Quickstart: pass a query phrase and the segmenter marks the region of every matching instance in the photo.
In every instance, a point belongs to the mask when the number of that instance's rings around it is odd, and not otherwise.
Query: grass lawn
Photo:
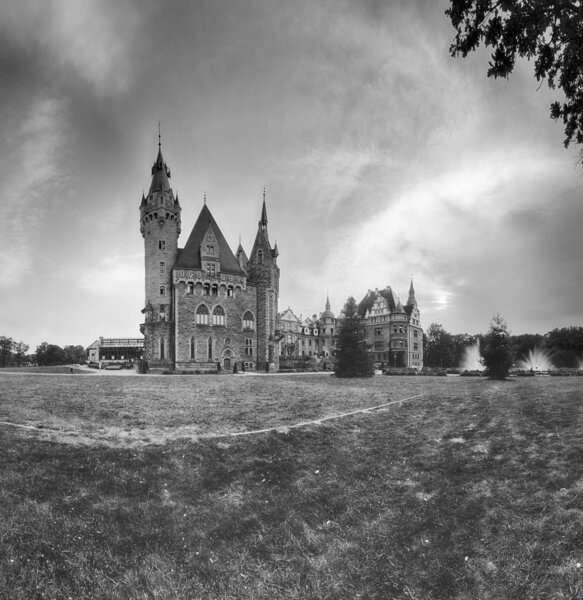
[[[574,599],[583,597],[583,391],[581,378],[534,377],[495,383],[481,378],[377,377],[365,380],[338,380],[328,375],[146,377],[0,374],[0,566],[0,599],[60,599],[358,599]],[[335,419],[331,417],[403,399],[400,403]],[[262,434],[229,435],[276,427]]]

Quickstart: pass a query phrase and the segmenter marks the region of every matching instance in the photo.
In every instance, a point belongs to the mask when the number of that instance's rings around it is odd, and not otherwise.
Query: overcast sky
[[[247,253],[252,247],[266,186],[270,240],[279,244],[281,276],[279,307],[306,316],[323,311],[327,293],[337,314],[350,294],[358,300],[370,289],[391,286],[405,301],[412,274],[424,328],[437,321],[452,333],[484,333],[494,313],[503,314],[513,333],[544,333],[558,326],[583,325],[583,168],[577,165],[577,148],[564,149],[562,126],[548,117],[552,93],[536,85],[530,63],[519,63],[509,81],[486,79],[487,53],[453,60],[447,51],[454,32],[444,13],[446,1],[258,0],[18,0],[0,0],[0,121],[2,130],[0,196],[0,334],[24,341],[34,350],[40,342],[89,345],[96,337],[138,336],[144,302],[143,242],[139,230],[139,204],[157,153],[158,121],[162,128],[162,150],[182,206],[182,234],[178,245],[183,246],[203,204],[203,196],[234,251],[240,236]]]

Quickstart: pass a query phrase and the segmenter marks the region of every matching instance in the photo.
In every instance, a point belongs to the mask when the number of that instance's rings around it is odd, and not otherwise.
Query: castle
[[[276,330],[280,276],[277,245],[272,248],[269,241],[265,194],[257,233],[249,259],[240,244],[234,255],[205,202],[184,248],[177,247],[181,228],[181,206],[169,183],[171,174],[163,158],[159,140],[158,154],[151,171],[152,178],[148,196],[142,195],[140,210],[140,226],[145,248],[145,306],[142,311],[145,317],[140,329],[144,337],[144,357],[151,368],[197,371],[223,370],[228,372],[237,368],[278,370],[278,340]]]
[[[309,357],[332,364],[338,320],[331,311],[329,297],[322,313],[306,319],[298,318],[290,308],[278,314],[280,270],[277,263],[278,249],[269,242],[265,192],[256,236],[249,258],[240,244],[234,254],[205,202],[184,247],[178,248],[178,238],[181,232],[181,206],[169,183],[171,174],[163,158],[159,139],[158,155],[151,169],[152,181],[147,196],[142,195],[140,207],[140,227],[145,247],[145,303],[140,331],[144,336],[144,357],[150,368],[188,371],[279,370],[279,360]],[[367,326],[367,345],[375,362],[389,366],[422,368],[423,364],[423,334],[412,281],[407,304],[403,307],[390,288],[368,292],[357,307]]]

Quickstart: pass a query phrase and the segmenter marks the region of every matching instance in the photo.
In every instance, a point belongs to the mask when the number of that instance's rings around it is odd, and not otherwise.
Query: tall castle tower
[[[172,368],[174,359],[175,336],[173,306],[172,270],[177,258],[178,248],[178,239],[181,229],[181,207],[170,186],[169,179],[171,175],[162,155],[159,135],[158,154],[151,171],[152,179],[148,195],[142,198],[140,209],[140,230],[144,239],[145,255],[145,305],[143,311],[146,320],[139,328],[145,337],[144,344],[144,357],[152,367],[167,367]]]
[[[246,266],[249,277],[249,283],[257,287],[257,356],[258,364],[268,364],[270,370],[279,370],[278,335],[276,331],[277,324],[280,270],[277,264],[278,251],[277,244],[272,248],[269,241],[268,232],[268,224],[264,189],[262,212],[254,245]]]

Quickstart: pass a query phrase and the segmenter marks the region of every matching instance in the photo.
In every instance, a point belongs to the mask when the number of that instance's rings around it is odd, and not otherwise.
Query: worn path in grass
[[[162,444],[179,439],[201,439],[255,435],[317,425],[327,421],[379,410],[410,400],[420,400],[425,392],[413,393],[413,382],[400,383],[384,378],[362,382],[348,382],[331,378],[329,374],[315,374],[299,378],[293,375],[273,377],[233,378],[223,376],[146,378],[132,379],[130,383],[118,378],[103,377],[79,380],[62,376],[59,381],[53,374],[43,380],[40,374],[32,379],[14,373],[3,381],[5,393],[0,394],[0,426],[12,427],[42,439],[73,444],[123,446]],[[10,403],[11,397],[18,402]]]

